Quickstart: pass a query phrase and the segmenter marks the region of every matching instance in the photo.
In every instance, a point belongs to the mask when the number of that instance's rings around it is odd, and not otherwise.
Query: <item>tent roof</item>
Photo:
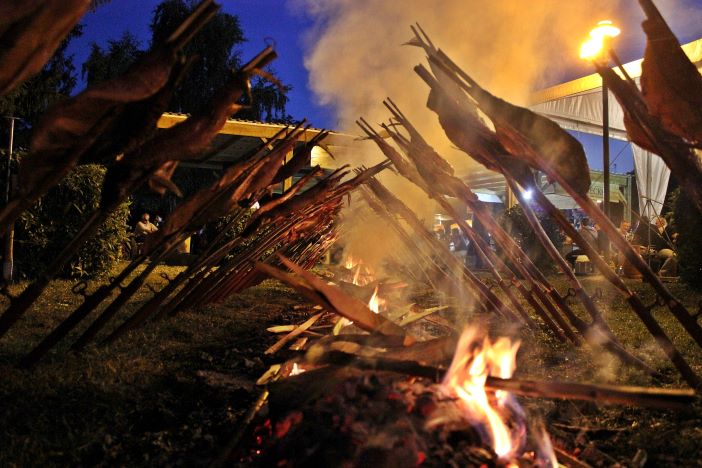
[[[529,97],[529,106],[589,91],[602,89],[602,80],[599,74],[595,73],[577,79],[546,88],[535,92]],[[681,46],[683,50],[693,63],[699,68],[702,64],[702,38]],[[624,64],[624,68],[632,78],[637,78],[641,76],[641,64],[644,59],[640,59]]]

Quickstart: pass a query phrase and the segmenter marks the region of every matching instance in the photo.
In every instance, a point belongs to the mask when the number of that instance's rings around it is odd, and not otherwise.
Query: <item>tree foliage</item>
[[[78,81],[72,55],[67,54],[67,48],[71,41],[82,35],[82,26],[78,24],[64,40],[55,53],[40,72],[27,80],[10,94],[0,98],[0,115],[17,117],[22,120],[16,125],[15,140],[15,146],[27,146],[31,128],[41,116],[53,103],[70,95]],[[7,141],[8,131],[4,121],[1,126],[2,130],[3,140]]]
[[[187,55],[199,58],[183,82],[182,87],[175,93],[171,108],[172,112],[191,113],[200,111],[217,89],[225,83],[232,70],[240,65],[239,55],[234,49],[245,40],[237,17],[226,13],[219,13],[207,23],[194,39],[183,49]],[[177,0],[166,0],[155,8],[151,24],[152,38],[152,46],[163,42],[193,10],[197,4],[193,1]]]
[[[18,273],[24,277],[35,277],[68,243],[84,225],[90,215],[99,205],[101,188],[105,173],[105,168],[95,165],[82,165],[52,189],[32,208],[24,212],[15,226],[15,248]],[[96,235],[86,242],[62,273],[63,277],[93,277],[107,274],[118,261],[121,246],[127,238],[126,228],[130,205],[123,203],[103,224]]]
[[[219,12],[184,49],[185,54],[197,59],[175,94],[168,111],[190,114],[202,111],[216,91],[227,82],[233,70],[242,65],[239,47],[246,40],[238,18],[234,15]],[[89,85],[117,76],[122,73],[144,53],[138,40],[127,31],[119,40],[110,40],[104,49],[93,43],[90,56],[82,68],[82,73]],[[252,81],[251,97],[245,96],[241,101],[248,106],[237,114],[238,118],[271,122],[292,122],[293,118],[286,111],[288,87],[282,90],[265,79],[257,78]],[[151,40],[152,47],[165,41],[168,37],[194,9],[197,3],[193,0],[165,0],[155,7],[150,26],[152,35]]]
[[[140,47],[140,43],[136,37],[129,32],[125,32],[121,38],[117,40],[109,40],[105,49],[101,48],[98,44],[92,42],[91,49],[91,53],[86,61],[82,66],[82,76],[86,81],[88,86],[96,84],[116,77],[123,74],[144,52]]]
[[[687,284],[697,289],[702,289],[702,235],[702,215],[684,192],[678,188],[669,195],[669,203],[674,207],[671,220],[673,231],[678,233],[677,242],[677,251],[680,277]]]

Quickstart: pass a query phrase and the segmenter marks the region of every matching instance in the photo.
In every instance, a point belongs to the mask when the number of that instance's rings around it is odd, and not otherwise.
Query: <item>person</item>
[[[658,216],[655,221],[656,225],[656,240],[651,242],[656,251],[656,259],[660,267],[657,272],[659,276],[668,277],[672,277],[677,276],[677,256],[672,247],[677,236],[672,230],[664,217]]]
[[[647,247],[653,244],[657,236],[657,232],[652,226],[648,217],[644,215],[641,217],[633,235],[633,244]]]
[[[590,220],[587,218],[582,218],[580,227],[578,231],[583,239],[589,244],[597,250],[598,245],[598,231],[594,227],[590,225]],[[586,254],[582,247],[578,246],[579,247],[573,250],[565,256],[566,259],[574,268],[577,257]]]
[[[591,225],[589,218],[582,218],[581,225],[579,231],[584,240],[590,244],[596,247],[598,244],[598,232],[596,228]]]
[[[157,231],[158,229],[154,224],[150,222],[150,217],[149,213],[144,212],[140,219],[136,224],[135,229],[135,233],[138,238],[142,238],[149,234]]]
[[[619,229],[620,234],[629,242],[631,242],[633,238],[631,231],[631,223],[627,221],[623,220],[620,224]],[[626,262],[624,254],[620,249],[614,247],[614,251],[616,254],[614,257],[616,267],[618,272],[623,273],[623,267]]]

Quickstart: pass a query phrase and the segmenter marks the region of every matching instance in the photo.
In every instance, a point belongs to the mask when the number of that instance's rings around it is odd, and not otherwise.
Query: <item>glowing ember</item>
[[[520,342],[513,343],[507,338],[500,338],[493,343],[489,338],[484,338],[481,342],[475,329],[466,329],[460,338],[454,358],[442,384],[442,390],[450,397],[457,398],[457,403],[463,412],[465,417],[478,431],[486,444],[491,445],[496,454],[503,460],[509,460],[523,449],[526,439],[523,414],[515,398],[509,392],[503,391],[490,392],[484,388],[488,376],[503,378],[510,378],[516,366],[516,355]]]
[[[385,300],[378,297],[378,286],[376,286],[374,292],[369,301],[368,306],[370,310],[379,315],[381,306],[385,306]]]

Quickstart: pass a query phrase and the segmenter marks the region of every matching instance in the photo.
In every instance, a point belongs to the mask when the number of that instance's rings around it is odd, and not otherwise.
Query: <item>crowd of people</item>
[[[657,216],[652,223],[646,216],[641,216],[634,226],[628,221],[622,221],[619,228],[621,233],[633,246],[650,266],[652,270],[662,277],[676,277],[678,266],[675,246],[677,235],[663,216]],[[628,276],[638,274],[615,245],[610,243],[600,226],[591,222],[590,218],[582,218],[573,224],[585,241],[596,248],[599,254],[604,255],[607,251],[606,259],[618,273]],[[481,260],[472,244],[456,225],[450,227],[438,225],[434,230],[436,237],[440,240],[469,267],[481,267]],[[594,265],[583,249],[566,236],[564,236],[562,254],[576,272],[581,272],[576,266],[580,261],[585,264],[583,273],[594,273]],[[494,249],[489,233],[483,239]]]
[[[628,221],[622,221],[619,228],[620,233],[627,239],[649,264],[654,272],[658,273],[662,277],[677,277],[677,256],[675,252],[675,244],[677,235],[671,228],[663,216],[657,216],[652,223],[648,217],[642,215],[634,228]],[[598,225],[592,225],[588,218],[583,218],[577,231],[589,243],[597,247],[598,252],[602,254],[608,249],[611,253],[611,259],[619,272],[623,273],[628,263],[623,254],[613,245],[607,248],[608,241],[605,234]],[[586,253],[569,239],[565,240],[565,257],[574,267],[577,259]]]

